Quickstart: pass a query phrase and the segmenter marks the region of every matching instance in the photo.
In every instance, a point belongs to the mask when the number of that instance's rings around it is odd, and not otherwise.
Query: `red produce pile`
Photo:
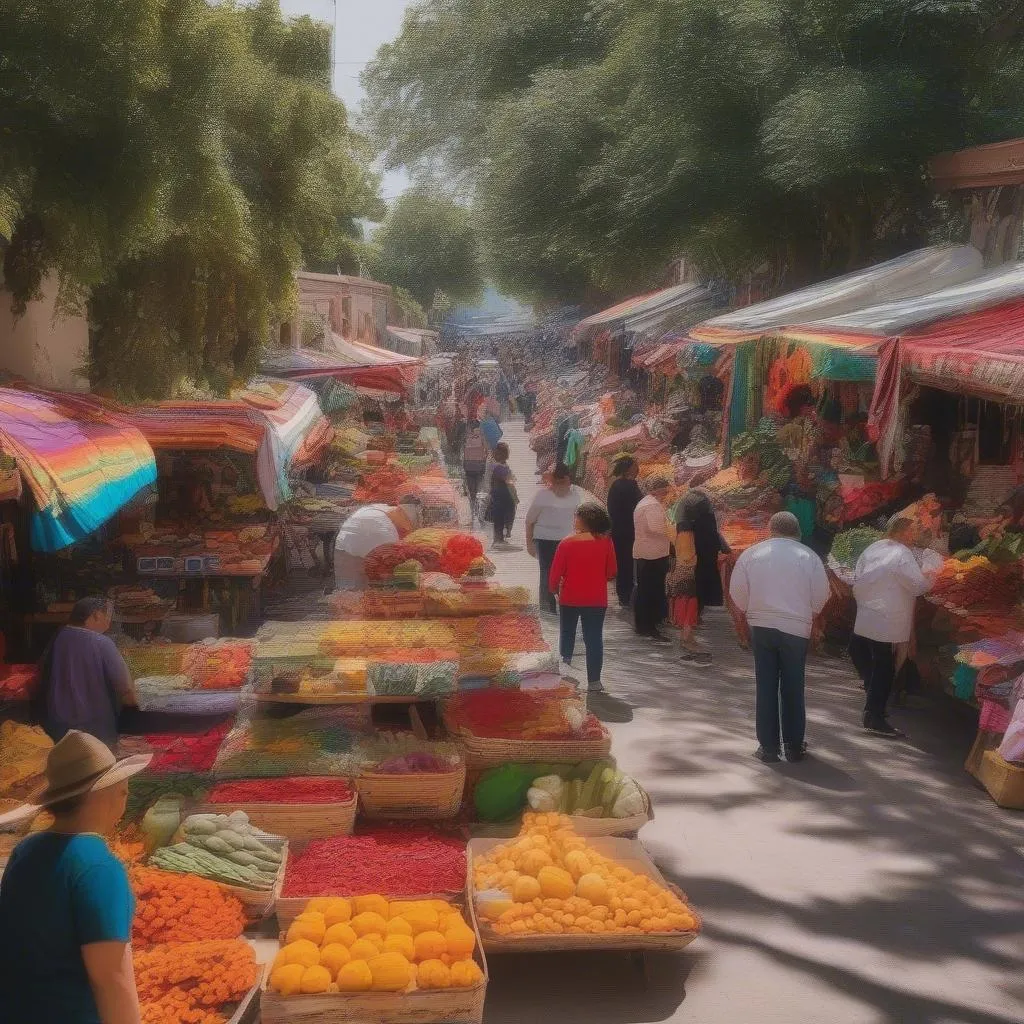
[[[146,741],[156,753],[149,767],[153,772],[207,772],[211,770],[222,742],[230,729],[230,722],[225,722],[201,733],[172,733],[150,734],[145,737]]]
[[[409,560],[414,560],[420,563],[425,571],[439,571],[442,561],[434,550],[423,545],[416,545],[400,543],[381,545],[369,553],[364,564],[367,578],[372,581],[392,581],[395,566]]]
[[[465,844],[462,840],[427,829],[381,827],[350,836],[341,836],[311,841],[300,853],[289,855],[282,895],[288,897],[338,896],[346,897],[375,894],[398,898],[459,893],[466,885],[466,863]]]
[[[221,783],[214,787],[208,798],[210,803],[219,804],[239,803],[246,804],[260,803],[281,804],[323,804],[346,803],[352,799],[353,792],[347,781],[339,779],[312,777],[291,777],[280,779],[256,779]]]

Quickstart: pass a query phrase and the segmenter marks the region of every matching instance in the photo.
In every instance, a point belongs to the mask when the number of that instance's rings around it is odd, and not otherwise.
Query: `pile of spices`
[[[211,770],[221,745],[230,728],[230,722],[224,722],[205,732],[197,733],[167,733],[146,735],[146,740],[157,753],[149,766],[151,772],[207,772]]]
[[[466,856],[464,840],[427,829],[382,827],[363,831],[359,834],[311,841],[302,851],[289,855],[282,895],[288,897],[338,896],[343,897],[376,894],[397,898],[460,893],[466,884]]]
[[[276,804],[330,804],[351,802],[353,791],[347,780],[324,777],[290,777],[282,779],[252,779],[220,783],[209,793],[208,801],[214,804],[257,804],[261,803]]]

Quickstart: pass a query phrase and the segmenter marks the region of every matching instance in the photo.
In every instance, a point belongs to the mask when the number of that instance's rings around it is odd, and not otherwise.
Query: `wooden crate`
[[[589,934],[500,936],[494,933],[486,922],[481,921],[479,926],[485,950],[492,953],[597,950],[641,951],[646,950],[676,951],[687,947],[697,936],[700,925],[700,918],[691,910],[699,924],[694,931],[639,934]],[[596,851],[611,858],[635,873],[649,876],[685,901],[685,895],[665,880],[638,840],[606,837],[592,839],[589,845]],[[472,839],[469,845],[470,872],[473,860],[503,842],[498,839]]]
[[[445,717],[445,724],[449,733],[461,743],[465,751],[466,768],[470,770],[483,770],[509,763],[528,763],[575,764],[607,758],[611,750],[611,736],[606,729],[603,738],[583,740],[528,740],[498,739],[479,737],[456,727]]]
[[[978,777],[991,797],[998,806],[1009,809],[1024,810],[1024,766],[1005,761],[996,750],[989,750],[983,754]]]
[[[461,807],[466,775],[465,765],[461,764],[456,771],[441,773],[414,773],[401,775],[364,772],[357,777],[356,783],[362,814],[368,818],[399,820],[424,819],[444,819],[456,817]]]
[[[261,989],[261,1024],[333,1024],[340,1021],[350,1021],[354,1024],[476,1024],[482,1024],[489,973],[481,937],[468,889],[453,901],[461,905],[466,921],[474,931],[477,940],[474,958],[483,973],[483,981],[470,989],[425,990],[413,989],[402,993],[370,992],[282,996],[269,989],[270,965],[266,968]]]

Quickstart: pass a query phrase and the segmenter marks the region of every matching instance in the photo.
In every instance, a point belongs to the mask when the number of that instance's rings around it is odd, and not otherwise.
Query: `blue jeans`
[[[603,607],[585,607],[560,605],[560,655],[563,661],[571,662],[574,653],[577,628],[577,624],[581,623],[586,656],[588,688],[596,688],[600,686],[603,663],[603,627],[607,608]]]
[[[756,731],[759,744],[767,753],[780,752],[780,719],[782,743],[787,747],[803,748],[806,722],[805,709],[805,666],[809,641],[773,628],[753,627],[751,631],[756,681]]]

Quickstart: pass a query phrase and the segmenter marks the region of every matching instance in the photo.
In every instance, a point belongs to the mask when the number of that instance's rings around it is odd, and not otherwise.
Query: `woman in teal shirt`
[[[50,752],[47,765],[47,784],[34,805],[0,817],[0,822],[32,816],[45,807],[55,816],[52,829],[26,837],[13,851],[0,883],[0,1016],[8,1024],[140,1024],[130,945],[134,903],[126,872],[102,838],[113,830],[125,811],[128,778],[147,767],[150,756],[134,757],[118,762],[105,744],[93,736],[72,729]]]

